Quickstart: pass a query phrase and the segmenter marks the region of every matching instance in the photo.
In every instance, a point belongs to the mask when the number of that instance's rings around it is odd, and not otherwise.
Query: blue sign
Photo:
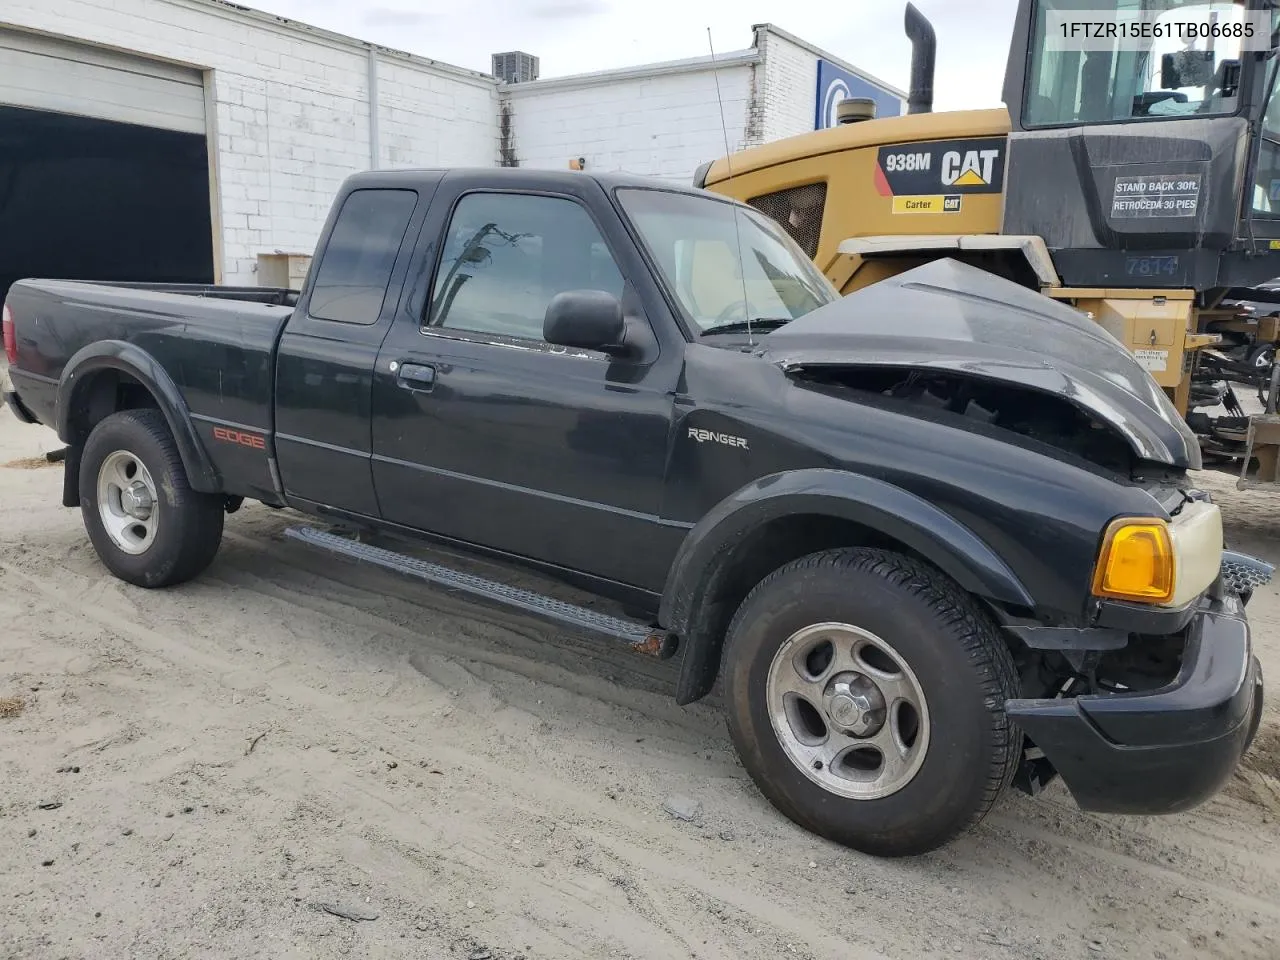
[[[872,98],[876,103],[876,117],[899,116],[902,112],[902,101],[898,96],[824,59],[818,59],[817,64],[817,89],[815,119],[815,129],[823,129],[836,126],[836,105],[846,98]]]

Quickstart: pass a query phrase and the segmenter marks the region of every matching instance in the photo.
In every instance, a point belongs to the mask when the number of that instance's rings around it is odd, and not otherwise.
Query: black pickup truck
[[[1186,810],[1219,790],[1254,737],[1263,688],[1243,607],[1270,567],[1224,549],[1220,509],[1186,477],[1200,462],[1196,441],[1157,386],[1120,345],[1079,313],[953,260],[931,263],[842,299],[772,220],[720,196],[630,177],[517,170],[383,171],[352,176],[336,200],[302,291],[18,281],[7,295],[3,323],[17,417],[54,426],[67,447],[63,503],[79,507],[99,557],[118,578],[150,588],[195,578],[216,555],[225,518],[248,498],[324,518],[323,528],[291,527],[299,540],[630,642],[640,652],[679,657],[678,701],[703,698],[720,678],[731,735],[748,773],[780,811],[816,833],[879,856],[927,852],[978,821],[1011,783],[1033,794],[1058,774],[1085,810],[1150,814]],[[538,571],[617,603],[617,617],[427,562],[390,547],[417,537]]]

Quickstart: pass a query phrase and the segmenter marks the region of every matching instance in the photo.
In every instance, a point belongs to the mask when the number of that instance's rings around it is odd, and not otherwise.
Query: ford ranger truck
[[[248,499],[316,518],[287,532],[303,543],[629,643],[642,652],[679,658],[676,698],[685,705],[719,687],[734,747],[759,790],[787,817],[824,837],[879,856],[932,850],[978,822],[1010,785],[1035,794],[1059,776],[1082,809],[1112,814],[1176,813],[1204,801],[1225,784],[1258,730],[1263,674],[1252,652],[1245,603],[1272,568],[1224,549],[1221,513],[1186,475],[1201,464],[1197,442],[1152,379],[1110,335],[1075,311],[952,259],[928,263],[842,299],[777,225],[749,207],[705,192],[621,175],[487,169],[359,173],[341,187],[302,291],[22,280],[9,290],[3,318],[15,416],[54,427],[67,446],[62,503],[79,509],[100,561],[117,577],[146,588],[170,587],[197,576],[215,559],[226,516]],[[413,542],[430,542],[570,584],[616,606],[617,616],[411,556]]]

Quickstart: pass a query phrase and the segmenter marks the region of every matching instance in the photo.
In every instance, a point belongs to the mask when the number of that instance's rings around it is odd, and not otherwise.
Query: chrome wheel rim
[[[781,646],[770,664],[766,685],[768,709],[773,730],[789,759],[806,777],[830,793],[851,799],[870,800],[889,796],[905,787],[917,775],[929,747],[930,723],[927,702],[919,681],[907,662],[889,643],[872,633],[847,623],[815,623],[795,633]]]
[[[112,453],[105,458],[99,470],[97,485],[97,499],[99,515],[105,531],[114,545],[127,554],[138,555],[147,551],[154,541],[158,526],[159,500],[156,485],[145,465],[131,452],[120,450]]]

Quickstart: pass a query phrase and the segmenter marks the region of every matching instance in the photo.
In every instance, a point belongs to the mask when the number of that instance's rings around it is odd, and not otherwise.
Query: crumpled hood
[[[989,273],[949,258],[935,261],[882,281],[818,309],[769,334],[760,342],[761,354],[786,370],[837,365],[878,366],[944,370],[1022,386],[1064,397],[1117,430],[1140,458],[1183,468],[1201,468],[1199,443],[1159,386],[1117,340],[1079,311]]]

